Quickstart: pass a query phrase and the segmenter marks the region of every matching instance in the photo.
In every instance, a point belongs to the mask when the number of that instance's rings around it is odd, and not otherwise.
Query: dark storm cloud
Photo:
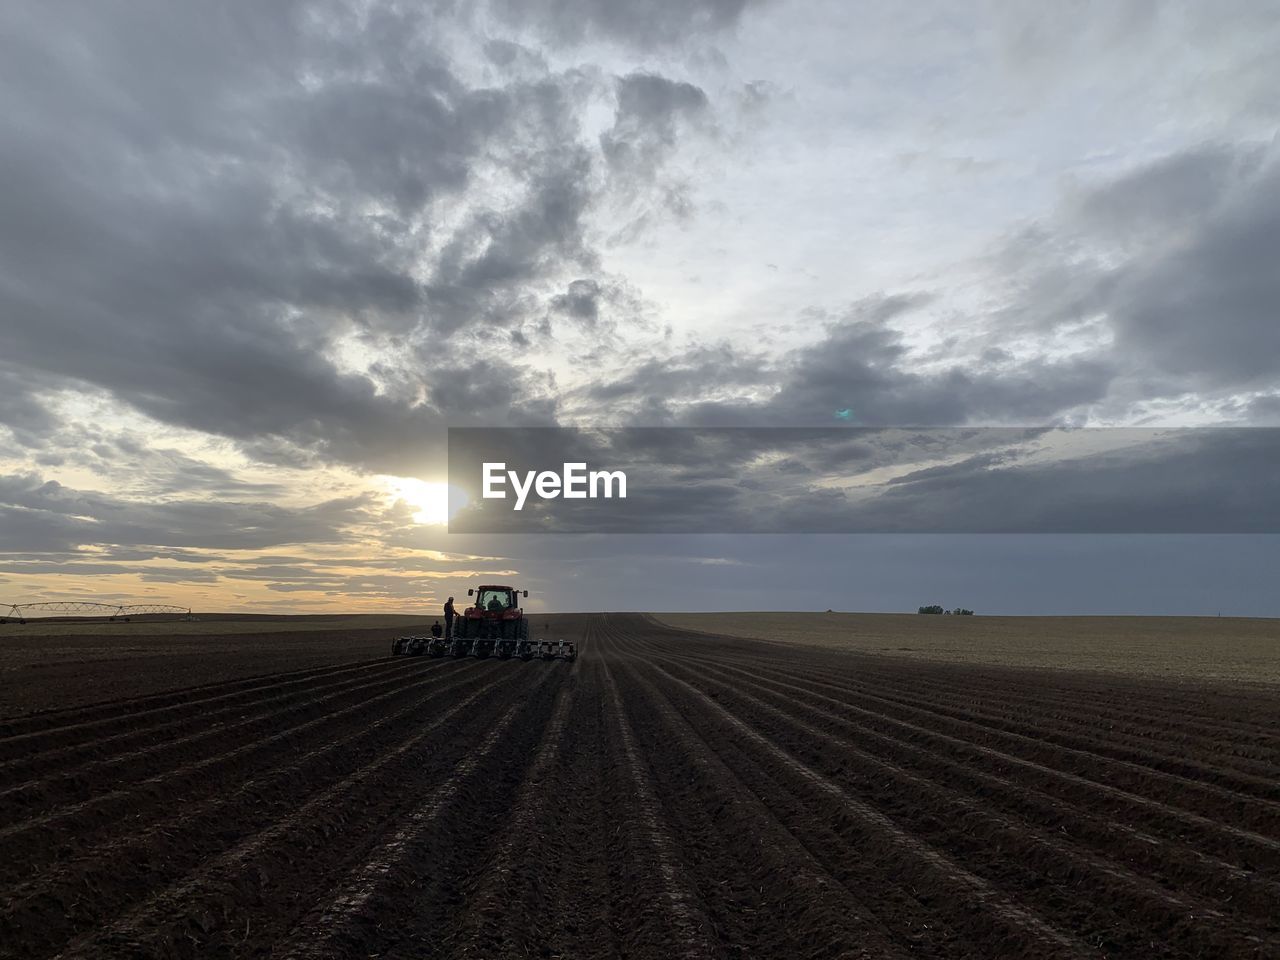
[[[432,404],[435,384],[456,373],[471,331],[511,326],[521,314],[543,315],[527,286],[595,263],[583,239],[582,215],[591,201],[591,157],[576,139],[583,80],[572,75],[485,89],[465,86],[432,41],[430,17],[372,8],[360,19],[339,7],[228,11],[218,18],[164,5],[116,11],[89,5],[44,23],[36,10],[9,11],[1,68],[10,98],[0,133],[6,189],[0,199],[0,308],[9,323],[6,358],[25,367],[21,388],[6,392],[0,415],[24,443],[35,443],[50,420],[31,396],[30,383],[101,388],[160,421],[230,437],[271,458],[306,462],[307,455],[410,473],[404,450],[435,438],[452,408]],[[475,170],[486,165],[519,177],[523,197],[513,206],[496,197],[438,236],[441,252],[427,276],[419,277],[423,240],[437,229],[432,204],[466,196]],[[473,413],[515,420],[553,415],[554,407],[518,364],[491,353],[469,378],[477,391],[500,383],[500,399]],[[329,353],[334,339],[344,333],[366,338],[406,337],[418,363],[364,373],[339,368]]]
[[[773,376],[767,359],[740,350],[727,342],[715,345],[700,345],[683,351],[670,359],[640,358],[619,376],[593,384],[585,392],[593,402],[610,404],[613,409],[632,409],[635,421],[653,425],[669,422],[675,415],[668,401],[689,401],[723,388],[741,388]]]
[[[516,43],[494,40],[488,58],[520,75],[491,88],[468,85],[438,42],[434,12],[374,5],[358,12],[341,4],[233,8],[213,14],[158,4],[124,7],[88,4],[73,9],[9,11],[0,50],[7,106],[0,132],[6,189],[0,199],[0,309],[10,323],[6,359],[23,367],[22,379],[0,404],[0,418],[23,444],[37,445],[51,417],[32,397],[34,386],[99,389],[163,422],[231,438],[256,459],[293,466],[336,460],[383,472],[414,473],[430,458],[446,422],[555,422],[558,402],[519,348],[547,330],[548,310],[592,322],[601,300],[588,291],[548,292],[574,280],[617,292],[620,283],[600,275],[584,219],[603,189],[617,190],[661,167],[683,125],[707,113],[706,96],[698,88],[648,73],[616,80],[617,116],[607,139],[612,186],[596,175],[603,148],[582,138],[581,115],[604,75],[590,70],[551,74]],[[334,343],[344,337],[383,356],[364,372],[338,362]],[[630,13],[600,6],[600,22],[622,24]],[[703,15],[672,7],[665,17],[700,22]]]
[[[1148,446],[1045,464],[1019,464],[1012,458],[973,457],[953,466],[915,473],[895,479],[890,490],[871,507],[887,529],[924,527],[945,532],[992,531],[1094,533],[1131,532],[1233,533],[1280,532],[1280,485],[1280,434],[1271,429],[1178,430]]]
[[[0,425],[8,428],[19,445],[27,447],[41,446],[46,436],[57,427],[60,421],[35,394],[40,385],[40,378],[32,371],[9,366],[0,361]]]
[[[1200,386],[1210,388],[1274,385],[1280,380],[1280,270],[1276,269],[1276,252],[1280,247],[1280,166],[1272,164],[1223,201],[1220,208],[1188,226],[1189,237],[1159,255],[1139,260],[1123,270],[1108,300],[1120,349],[1182,379],[1184,388]]]
[[[531,311],[532,303],[521,294],[526,284],[553,275],[552,267],[568,269],[594,268],[598,257],[587,245],[583,235],[583,218],[591,201],[591,156],[580,145],[566,145],[539,159],[544,168],[527,172],[528,193],[515,210],[499,214],[487,211],[478,214],[455,233],[445,247],[425,293],[435,329],[449,334],[470,323],[482,328],[508,328]]]
[[[119,493],[134,496],[166,496],[183,493],[209,495],[217,497],[267,499],[287,493],[285,482],[248,482],[230,470],[201,460],[135,432],[107,429],[92,422],[78,421],[59,422],[38,438],[37,448],[57,451],[50,454],[36,453],[36,464],[79,467],[90,471]]]
[[[707,116],[709,106],[706,94],[699,88],[689,83],[674,81],[658,75],[641,73],[620,77],[617,82],[617,105],[613,127],[601,136],[604,155],[612,168],[632,176],[643,176],[657,169],[666,155],[672,151],[677,143],[680,123],[699,123]]]
[[[1060,413],[1104,397],[1115,372],[1111,361],[1098,355],[1055,360],[1038,358],[1010,365],[1001,354],[918,372],[912,368],[919,363],[891,322],[932,302],[927,294],[903,294],[866,298],[834,317],[810,313],[804,320],[824,333],[813,344],[776,356],[763,356],[744,346],[726,344],[658,368],[656,364],[637,367],[628,377],[595,388],[598,399],[641,396],[683,400],[673,422],[702,426],[804,426],[844,422],[873,426],[951,425],[972,422],[1052,422]],[[749,386],[772,388],[762,397],[709,401],[700,398],[716,393],[744,393]],[[670,405],[661,400],[657,411],[671,413]]]
[[[375,518],[377,511],[372,497],[338,498],[308,507],[290,508],[267,502],[227,501],[212,499],[159,501],[126,500],[95,492],[78,491],[31,474],[0,476],[0,552],[66,551],[84,545],[148,546],[185,548],[252,549],[295,543],[332,543],[350,540],[349,528]]]
[[[643,202],[644,206],[627,226],[618,231],[615,240],[633,239],[645,230],[657,215],[655,209],[680,221],[688,219],[695,209],[688,185],[663,174],[664,167],[681,139],[690,131],[711,132],[710,107],[706,94],[698,86],[649,73],[635,73],[616,79],[617,102],[613,126],[600,136],[600,146],[609,172],[611,189],[618,199]]]
[[[1280,381],[1280,271],[1276,271],[1274,252],[1280,244],[1280,166],[1255,144],[1237,146],[1208,145],[1160,159],[1114,179],[1075,191],[1057,221],[1034,225],[1012,239],[1002,252],[997,266],[1009,276],[1013,299],[999,318],[1021,329],[1042,330],[1093,320],[1113,336],[1109,362],[1129,393],[1140,399],[1197,392],[1273,389]]]
[[[615,431],[451,431],[450,483],[471,493],[470,504],[450,522],[450,532],[743,532],[1059,533],[1280,532],[1280,431],[1243,428],[1160,431],[1137,429],[1052,431],[1005,428],[910,429],[626,429]],[[544,469],[559,474],[563,464],[580,463],[587,469],[625,472],[626,496],[567,498],[531,495],[515,510],[514,483],[503,483],[506,497],[480,498],[482,464],[500,461],[519,474]]]
[[[918,373],[911,370],[912,359],[897,333],[870,320],[850,319],[834,324],[825,338],[812,347],[799,351],[788,365],[779,391],[764,407],[772,422],[795,423],[831,422],[836,412],[849,409],[853,422],[882,426],[959,424],[972,421],[1043,422],[1072,407],[1098,399],[1104,394],[1112,373],[1106,361],[1092,359],[1063,361],[1036,360],[1008,369],[968,363],[954,365],[940,372]]]
[[[595,37],[643,47],[674,43],[693,36],[724,30],[736,24],[746,8],[759,0],[664,0],[640,4],[619,0],[492,0],[490,10],[507,22],[532,29],[548,41],[564,44],[574,44]]]
[[[1216,209],[1233,188],[1255,175],[1263,158],[1263,152],[1256,147],[1229,148],[1220,144],[1207,144],[1198,148],[1166,157],[1080,193],[1072,213],[1091,228],[1110,235],[1147,237],[1196,226],[1199,220]]]
[[[551,305],[554,310],[592,326],[600,320],[600,301],[602,293],[600,284],[596,280],[579,279],[571,282],[566,291],[552,298]]]

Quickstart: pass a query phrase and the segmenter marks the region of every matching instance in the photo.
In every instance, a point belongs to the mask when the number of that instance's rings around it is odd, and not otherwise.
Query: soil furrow
[[[58,711],[0,722],[0,759],[27,755],[33,751],[46,749],[49,744],[60,745],[63,739],[84,734],[95,739],[112,727],[132,727],[142,720],[166,716],[201,712],[211,704],[252,696],[274,689],[295,684],[302,684],[329,676],[380,668],[394,668],[397,662],[389,657],[373,660],[306,670],[264,675],[229,682],[185,688],[163,694],[102,703],[90,708],[73,708],[65,713]]]
[[[429,721],[442,702],[472,688],[495,682],[492,675],[460,670],[451,681],[435,686],[422,682],[349,708],[328,718],[336,728],[352,730],[338,739],[325,739],[281,768],[259,763],[250,779],[227,778],[201,800],[180,806],[171,815],[149,823],[135,816],[118,826],[120,830],[72,857],[65,858],[8,891],[0,915],[0,941],[25,946],[23,953],[33,956],[54,953],[70,939],[118,914],[162,885],[174,882],[231,843],[289,814],[316,787],[343,778],[359,765],[361,756],[389,746],[400,733],[399,726]],[[77,895],[86,888],[102,891],[98,897],[87,899]],[[63,909],[51,915],[48,903],[62,903]],[[409,701],[392,712],[383,709]]]
[[[1100,757],[1086,751],[1046,744],[1018,734],[994,731],[971,722],[940,715],[925,704],[908,705],[867,694],[862,699],[877,706],[875,711],[839,700],[844,710],[924,736],[932,736],[1009,763],[1023,765],[1027,769],[1048,770],[1077,784],[1087,784],[1110,797],[1127,800],[1164,811],[1188,824],[1219,829],[1243,843],[1252,844],[1270,856],[1280,851],[1280,805],[1250,797],[1244,797],[1221,788],[1183,779],[1123,761]],[[832,685],[812,680],[810,686],[826,689]],[[744,672],[739,668],[727,663],[724,668]]]
[[[12,795],[23,793],[54,778],[73,778],[116,763],[154,755],[164,750],[180,749],[204,737],[213,736],[279,713],[282,707],[296,703],[304,705],[317,694],[332,693],[360,687],[369,680],[367,674],[353,677],[325,677],[322,682],[310,681],[300,688],[207,711],[191,717],[183,717],[153,725],[142,725],[136,721],[128,731],[68,746],[41,751],[0,765],[0,782],[17,782],[25,777],[26,782],[0,791],[0,803]],[[392,679],[414,668],[400,663],[397,669],[382,671],[375,675],[380,679]],[[38,775],[44,779],[31,780]]]
[[[1004,926],[1005,936],[1032,956],[1085,958],[1093,955],[1087,945],[1070,935],[1049,925],[1044,920],[950,858],[899,827],[896,823],[877,809],[849,793],[829,778],[805,765],[787,750],[766,737],[687,681],[666,672],[670,680],[686,687],[704,700],[719,719],[745,740],[766,753],[782,767],[839,803],[849,818],[857,822],[873,842],[894,848],[905,861],[900,868],[907,873],[918,871],[928,875],[931,881],[953,891],[962,912],[981,913],[985,921]]]
[[[965,789],[1004,810],[1088,844],[1116,860],[1145,866],[1169,884],[1192,883],[1203,894],[1212,895],[1229,905],[1230,911],[1243,910],[1264,921],[1273,917],[1280,902],[1280,884],[1263,879],[1255,872],[1186,845],[1183,837],[1168,838],[1155,836],[1131,824],[1095,814],[1095,805],[1067,802],[1027,784],[968,763],[957,763],[953,757],[912,742],[884,735],[865,725],[825,711],[815,710],[812,715],[823,718],[851,743],[897,763],[907,763],[940,784],[963,784]],[[759,683],[746,681],[735,675],[732,684],[756,691],[776,706],[795,709],[801,704],[792,697]],[[844,706],[840,701],[813,696],[838,711]]]
[[[1129,724],[1117,728],[1114,720],[1077,710],[1074,714],[1048,711],[1045,704],[1029,700],[1016,704],[970,693],[962,696],[928,695],[929,708],[957,719],[968,720],[1006,732],[1016,732],[1050,743],[1082,749],[1187,778],[1227,786],[1240,792],[1272,800],[1280,799],[1280,752],[1272,763],[1271,758],[1223,757],[1222,741],[1200,737],[1168,723],[1137,734]],[[928,691],[927,685],[915,684],[909,693],[896,694],[887,684],[847,679],[835,680],[830,674],[756,661],[764,668],[802,682],[823,681],[852,695],[875,693],[878,697],[909,705],[918,703]],[[1189,758],[1188,750],[1198,750],[1229,762],[1224,766],[1215,765]],[[1005,712],[988,709],[993,703]]]
[[[1055,889],[1055,896],[1036,903],[1043,915],[1056,917],[1058,926],[1084,933],[1089,942],[1109,940],[1114,948],[1127,952],[1144,945],[1120,941],[1111,931],[1122,928],[1125,915],[1131,911],[1144,918],[1168,949],[1177,949],[1182,956],[1262,957],[1254,926],[1231,920],[1199,896],[1168,891],[1113,860],[1087,851],[1065,835],[1054,835],[988,808],[986,796],[970,797],[852,746],[843,738],[726,684],[716,684],[722,692],[718,703],[733,703],[735,713],[767,734],[796,744],[801,758],[850,790],[870,799],[912,833],[929,841],[996,885],[1008,884],[1013,873],[1016,885],[1033,891],[1035,875],[1071,880]],[[999,862],[991,863],[986,852],[993,847],[1005,852]],[[929,811],[949,811],[946,820]],[[761,722],[761,714],[780,723]],[[1108,896],[1100,899],[1095,895],[1104,889]],[[827,719],[847,723],[828,713]],[[1280,939],[1270,946],[1280,949]]]
[[[676,846],[663,823],[660,803],[654,792],[650,774],[639,753],[625,707],[609,667],[610,649],[605,641],[601,644],[603,659],[602,677],[609,714],[623,754],[622,758],[634,795],[637,816],[632,825],[642,837],[645,846],[636,858],[650,876],[658,878],[664,909],[655,915],[645,916],[628,934],[651,944],[664,942],[671,955],[692,958],[714,958],[722,955],[697,891],[690,882]]]
[[[538,945],[531,938],[541,927],[536,917],[520,912],[518,896],[525,888],[538,886],[517,880],[531,860],[530,847],[540,831],[558,818],[550,805],[561,795],[556,774],[569,716],[573,707],[579,661],[555,695],[555,705],[527,773],[515,797],[510,817],[503,827],[504,834],[495,853],[465,895],[465,902],[449,932],[442,937],[440,946],[454,956],[483,958],[527,954]],[[546,859],[531,861],[544,871],[551,866]]]
[[[724,886],[734,877],[739,893],[725,904],[719,896],[708,897],[708,909],[722,940],[733,919],[751,923],[738,952],[745,957],[765,948],[777,956],[811,954],[820,943],[822,957],[888,960],[919,955],[920,939],[909,935],[896,936],[851,889],[841,884],[709,745],[656,684],[641,676],[634,666],[624,673],[623,690],[640,690],[627,700],[640,705],[655,752],[670,743],[680,749],[675,757],[663,748],[664,761],[652,765],[673,810],[707,817],[721,840],[697,871],[710,884]]]
[[[290,725],[265,738],[246,742],[234,739],[221,750],[137,782],[95,793],[86,800],[0,828],[0,848],[14,854],[8,858],[0,858],[0,879],[9,879],[15,869],[21,875],[66,853],[55,840],[70,837],[72,849],[80,848],[97,836],[99,830],[116,828],[126,816],[131,827],[156,810],[164,811],[193,794],[199,794],[215,776],[234,775],[247,758],[257,756],[261,764],[292,751],[299,736],[348,719],[350,715],[417,687],[417,680],[411,674],[393,689],[358,701],[342,711],[327,712],[299,723],[297,717],[286,718]],[[449,674],[432,671],[428,678],[433,681]]]
[[[372,757],[347,777],[314,793],[284,817],[202,863],[199,869],[159,892],[104,927],[71,943],[59,956],[66,958],[112,954],[200,956],[218,952],[240,952],[235,946],[267,935],[272,943],[295,919],[292,912],[305,910],[307,889],[318,895],[355,863],[393,823],[396,813],[414,804],[414,790],[445,778],[466,755],[465,743],[445,736],[436,750],[428,750],[437,731],[448,729],[456,716],[459,730],[474,735],[504,709],[506,696],[522,685],[499,666],[493,665],[494,682],[452,704],[392,747]],[[263,927],[269,922],[276,928],[272,937]],[[239,933],[247,918],[249,925],[246,935]],[[312,851],[309,857],[298,859],[302,850]]]
[[[644,634],[673,653],[696,647],[703,653],[725,654],[743,662],[809,664],[828,676],[869,679],[874,682],[909,692],[919,686],[957,694],[976,693],[989,699],[1026,697],[1037,703],[1053,704],[1070,711],[1092,712],[1119,709],[1134,717],[1165,717],[1173,724],[1205,730],[1219,729],[1229,742],[1256,736],[1280,749],[1280,701],[1274,689],[1195,682],[1126,677],[1122,674],[1008,667],[988,664],[956,663],[845,651],[682,631],[650,619]],[[1114,690],[1119,683],[1125,687],[1125,697],[1118,703]]]
[[[325,907],[313,911],[296,926],[288,940],[273,950],[275,955],[293,960],[350,956],[357,953],[383,955],[411,944],[416,949],[435,950],[430,939],[436,930],[423,930],[419,923],[390,925],[383,922],[387,901],[395,901],[406,888],[422,895],[433,878],[420,872],[432,859],[431,850],[449,835],[439,822],[451,805],[457,803],[465,785],[500,747],[510,746],[509,736],[515,723],[529,712],[529,700],[522,697],[504,707],[497,719],[485,725],[484,732],[442,782],[395,821],[392,836],[379,840],[371,855],[327,894]],[[544,674],[537,682],[545,686],[551,674]]]

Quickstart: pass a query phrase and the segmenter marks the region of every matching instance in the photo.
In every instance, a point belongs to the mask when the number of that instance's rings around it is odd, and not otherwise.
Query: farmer
[[[454,606],[454,599],[451,595],[444,606],[445,632],[445,639],[451,639],[453,635],[453,625],[456,614]]]

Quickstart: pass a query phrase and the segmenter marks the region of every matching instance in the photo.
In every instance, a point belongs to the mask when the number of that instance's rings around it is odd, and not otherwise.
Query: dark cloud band
[[[449,435],[450,484],[455,488],[451,533],[1280,533],[1280,429],[1222,429],[822,428],[619,429],[615,430],[455,429]],[[625,474],[625,498],[604,474]],[[563,495],[572,482],[576,498]]]

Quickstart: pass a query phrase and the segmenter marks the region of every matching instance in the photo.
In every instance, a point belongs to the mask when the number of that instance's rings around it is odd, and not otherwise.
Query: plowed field
[[[557,635],[581,640],[576,663],[369,657],[231,679],[165,671],[146,693],[0,721],[0,957],[242,957],[891,958],[1280,957],[1280,695],[1264,689],[890,659],[683,632],[636,614],[557,619]],[[113,671],[139,670],[126,659],[82,664],[114,696]]]

